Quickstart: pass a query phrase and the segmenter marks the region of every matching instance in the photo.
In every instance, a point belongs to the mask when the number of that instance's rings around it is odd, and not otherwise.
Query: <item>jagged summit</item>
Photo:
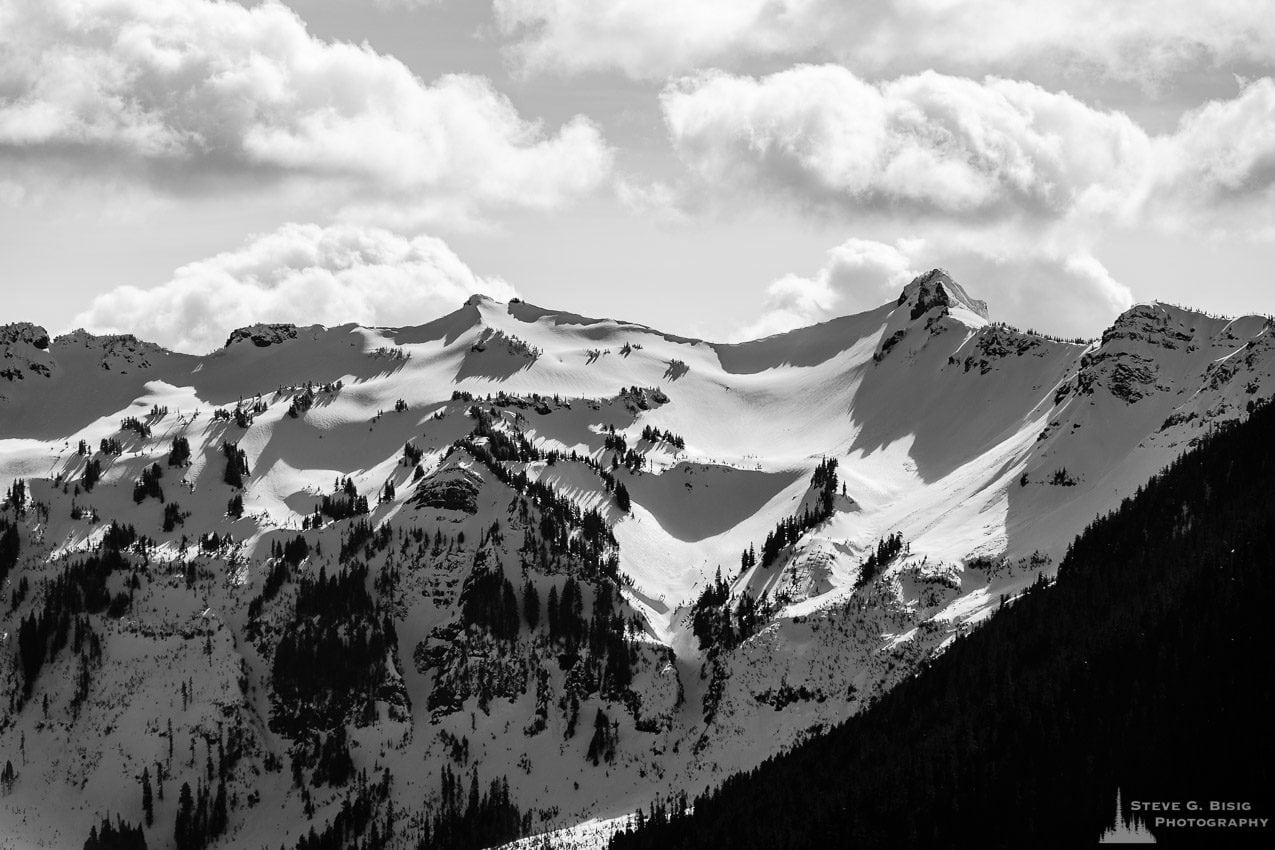
[[[258,323],[253,325],[238,328],[231,332],[224,346],[228,349],[234,343],[244,340],[251,341],[254,346],[265,347],[296,339],[298,335],[298,329],[295,324],[287,323]]]
[[[30,345],[39,350],[48,350],[50,343],[50,336],[44,327],[28,322],[16,322],[0,326],[0,345],[11,345],[19,343],[24,343]]]
[[[986,301],[972,298],[945,270],[935,268],[918,276],[905,286],[897,301],[897,305],[911,304],[911,318],[918,318],[930,310],[939,307],[949,310],[956,308],[964,308],[985,321],[989,318]]]

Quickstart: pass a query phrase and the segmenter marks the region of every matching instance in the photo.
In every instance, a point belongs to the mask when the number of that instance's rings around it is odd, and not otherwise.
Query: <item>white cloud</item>
[[[990,77],[980,81],[928,72],[879,83],[865,82],[840,65],[800,66],[757,79],[714,72],[686,78],[665,88],[661,101],[671,141],[704,194],[727,197],[742,190],[820,212],[947,221],[969,228],[1003,222],[1095,230],[1115,224],[1162,223],[1216,216],[1231,224],[1235,199],[1268,201],[1275,176],[1275,84],[1268,77],[1249,83],[1235,99],[1210,104],[1186,115],[1174,134],[1151,136],[1122,112],[1098,110],[1065,93],[1050,92],[1033,84]],[[1273,219],[1270,203],[1246,205],[1259,228]]]
[[[909,245],[897,246],[866,239],[851,238],[827,252],[824,265],[808,278],[790,273],[771,283],[765,292],[765,312],[759,320],[741,329],[736,336],[739,340],[753,339],[812,324],[861,309],[868,309],[886,301],[918,273],[905,250]]]
[[[900,240],[892,244],[854,237],[828,251],[822,266],[809,276],[789,274],[773,282],[766,290],[765,312],[757,321],[738,331],[736,339],[753,339],[873,308],[893,299],[912,278],[933,267],[945,267],[973,297],[987,300],[992,317],[1063,335],[1093,336],[1133,302],[1129,288],[1115,280],[1099,261],[1085,250],[1022,245],[1006,250],[989,250],[985,243],[947,235],[936,239]]]
[[[425,7],[442,5],[447,0],[373,0],[373,5],[379,8],[386,9],[412,9]]]
[[[1024,75],[1059,81],[1080,75],[1155,84],[1184,69],[1215,67],[1238,62],[1270,67],[1275,53],[1275,27],[1270,27],[1270,5],[1264,0],[1014,0],[882,0],[876,3],[830,0],[494,0],[497,23],[511,41],[507,51],[524,71],[578,72],[616,70],[634,78],[659,79],[708,66],[738,68],[745,60],[771,57],[834,59],[868,73],[900,73],[934,68],[949,72]]]
[[[521,68],[527,72],[550,71],[573,73],[615,69],[637,79],[660,79],[703,63],[723,60],[736,52],[751,56],[783,54],[814,45],[822,29],[817,25],[818,13],[828,5],[820,0],[555,0],[494,0],[495,17],[503,33],[516,41],[507,50]]]
[[[96,297],[89,309],[76,317],[74,323],[98,332],[128,332],[177,350],[201,353],[219,347],[234,328],[265,321],[336,325],[350,322],[394,326],[426,321],[457,308],[471,294],[484,293],[505,301],[516,292],[500,279],[476,276],[442,240],[426,236],[408,238],[380,229],[346,224],[330,226],[288,224],[269,234],[260,235],[238,249],[178,268],[170,281],[148,290],[126,285]]]
[[[89,175],[114,170],[170,191],[209,191],[287,179],[312,182],[340,201],[469,214],[487,207],[553,208],[596,188],[609,174],[613,154],[593,122],[578,116],[553,133],[526,119],[483,77],[449,74],[427,85],[396,59],[362,46],[316,39],[295,12],[272,0],[253,7],[201,0],[0,0],[0,157],[25,163],[80,164]]]
[[[1157,139],[1156,180],[1151,204],[1169,224],[1185,228],[1203,227],[1250,233],[1258,238],[1275,239],[1275,80],[1264,78],[1246,84],[1236,99],[1210,102],[1183,115],[1175,134]]]
[[[707,186],[744,186],[787,197],[803,206],[854,211],[893,211],[975,220],[1013,217],[1054,218],[1079,210],[1116,210],[1138,195],[1143,176],[1137,164],[1149,156],[1150,144],[1146,134],[1122,113],[1096,111],[1068,95],[1052,93],[1031,84],[991,78],[981,82],[929,72],[878,84],[866,83],[840,65],[800,66],[759,79],[714,73],[687,78],[665,89],[662,103],[672,143],[692,172]]]

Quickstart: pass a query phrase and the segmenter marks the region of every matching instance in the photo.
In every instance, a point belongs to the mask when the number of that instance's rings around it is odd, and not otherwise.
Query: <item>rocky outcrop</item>
[[[445,472],[422,482],[417,491],[408,502],[419,508],[423,507],[461,512],[472,515],[478,512],[477,497],[479,490],[480,479],[471,472],[457,468]]]
[[[298,338],[298,331],[296,325],[285,323],[272,323],[268,324],[259,324],[238,328],[232,331],[225,344],[227,348],[233,344],[242,340],[247,340],[257,347],[266,347],[283,343]]]
[[[986,302],[973,298],[943,270],[935,268],[915,278],[905,287],[898,300],[898,305],[911,304],[910,319],[915,320],[938,307],[945,314],[958,307],[966,309],[985,320],[989,317]]]
[[[46,328],[27,322],[17,322],[0,326],[0,347],[6,347],[19,344],[29,345],[39,350],[48,350],[50,343],[50,338]]]

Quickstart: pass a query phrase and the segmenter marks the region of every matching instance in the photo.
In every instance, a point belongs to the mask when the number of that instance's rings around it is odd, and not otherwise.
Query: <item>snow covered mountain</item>
[[[233,332],[223,349],[203,357],[172,353],[128,336],[50,335],[29,323],[0,327],[0,600],[0,756],[16,773],[0,790],[0,847],[79,847],[104,815],[146,825],[148,847],[280,847],[328,830],[393,846],[476,846],[620,815],[682,790],[697,791],[849,716],[1058,561],[1072,537],[1216,424],[1275,394],[1275,354],[1269,317],[1221,318],[1161,303],[1131,307],[1097,341],[1061,340],[990,321],[987,306],[936,269],[875,310],[755,341],[724,345],[665,334],[648,327],[474,297],[450,315],[410,328],[254,326]]]

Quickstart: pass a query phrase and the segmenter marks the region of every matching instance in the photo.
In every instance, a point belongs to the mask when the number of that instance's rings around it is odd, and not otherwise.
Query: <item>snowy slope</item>
[[[486,783],[501,776],[537,831],[618,816],[680,790],[696,791],[851,713],[1056,562],[1075,532],[1134,490],[1203,431],[1275,393],[1272,323],[1261,316],[1227,320],[1164,304],[1136,305],[1095,341],[1062,341],[989,321],[988,307],[936,269],[875,310],[756,341],[727,346],[481,296],[429,324],[403,328],[254,326],[205,357],[175,354],[129,337],[96,337],[80,331],[55,339],[31,324],[0,328],[0,486],[23,479],[30,496],[0,513],[20,529],[22,553],[0,589],[3,681],[15,701],[0,708],[0,760],[12,759],[20,778],[0,802],[0,847],[78,847],[103,813],[141,819],[140,771],[161,762],[170,775],[147,836],[151,847],[171,846],[179,783],[196,784],[211,753],[236,735],[228,829],[214,846],[279,847],[330,821],[346,791],[292,780],[288,760],[298,741],[272,726],[272,664],[302,577],[367,563],[367,591],[395,634],[372,709],[347,722],[354,767],[391,775],[397,845],[408,846],[437,802],[442,765]],[[615,635],[631,645],[632,682],[620,689],[592,681],[529,619],[504,641],[479,640],[468,627],[464,590],[489,568],[518,591],[560,592],[568,575],[581,577],[585,615],[615,587]],[[98,546],[113,519],[152,539],[130,577],[111,575],[110,592],[132,595],[125,614],[89,617],[102,651],[89,662],[66,650],[48,662],[25,701],[15,638],[23,621],[43,605],[51,578]],[[532,551],[544,505],[520,510],[519,474],[603,518],[614,536],[615,574],[594,575],[576,553],[544,563]],[[739,641],[703,649],[691,629],[695,601],[719,572],[733,608],[746,593],[763,611]],[[740,565],[779,523],[817,504],[811,476],[824,458],[838,461],[832,511],[766,564]],[[385,544],[339,555],[356,519],[307,528],[317,504],[346,479],[369,501],[369,524],[393,529]],[[485,408],[495,430],[557,457],[483,462],[473,405]],[[278,592],[264,593],[274,548],[301,534],[310,552]],[[595,765],[587,753],[599,710],[611,721],[614,754]],[[900,534],[903,550],[864,582],[865,561],[889,535]],[[248,471],[241,491],[224,482],[226,442],[243,451]],[[134,498],[134,482],[156,462],[166,500]],[[189,440],[190,465],[166,465],[175,436]],[[167,503],[178,502],[185,521],[165,533],[160,525]],[[92,460],[103,470],[91,493],[80,485]],[[614,481],[628,490],[630,511],[617,504]],[[242,496],[243,516],[227,516],[227,501]],[[645,440],[648,426],[682,439]],[[119,454],[99,451],[103,439],[119,440]],[[421,457],[404,463],[408,442]],[[147,428],[121,429],[128,416]]]

